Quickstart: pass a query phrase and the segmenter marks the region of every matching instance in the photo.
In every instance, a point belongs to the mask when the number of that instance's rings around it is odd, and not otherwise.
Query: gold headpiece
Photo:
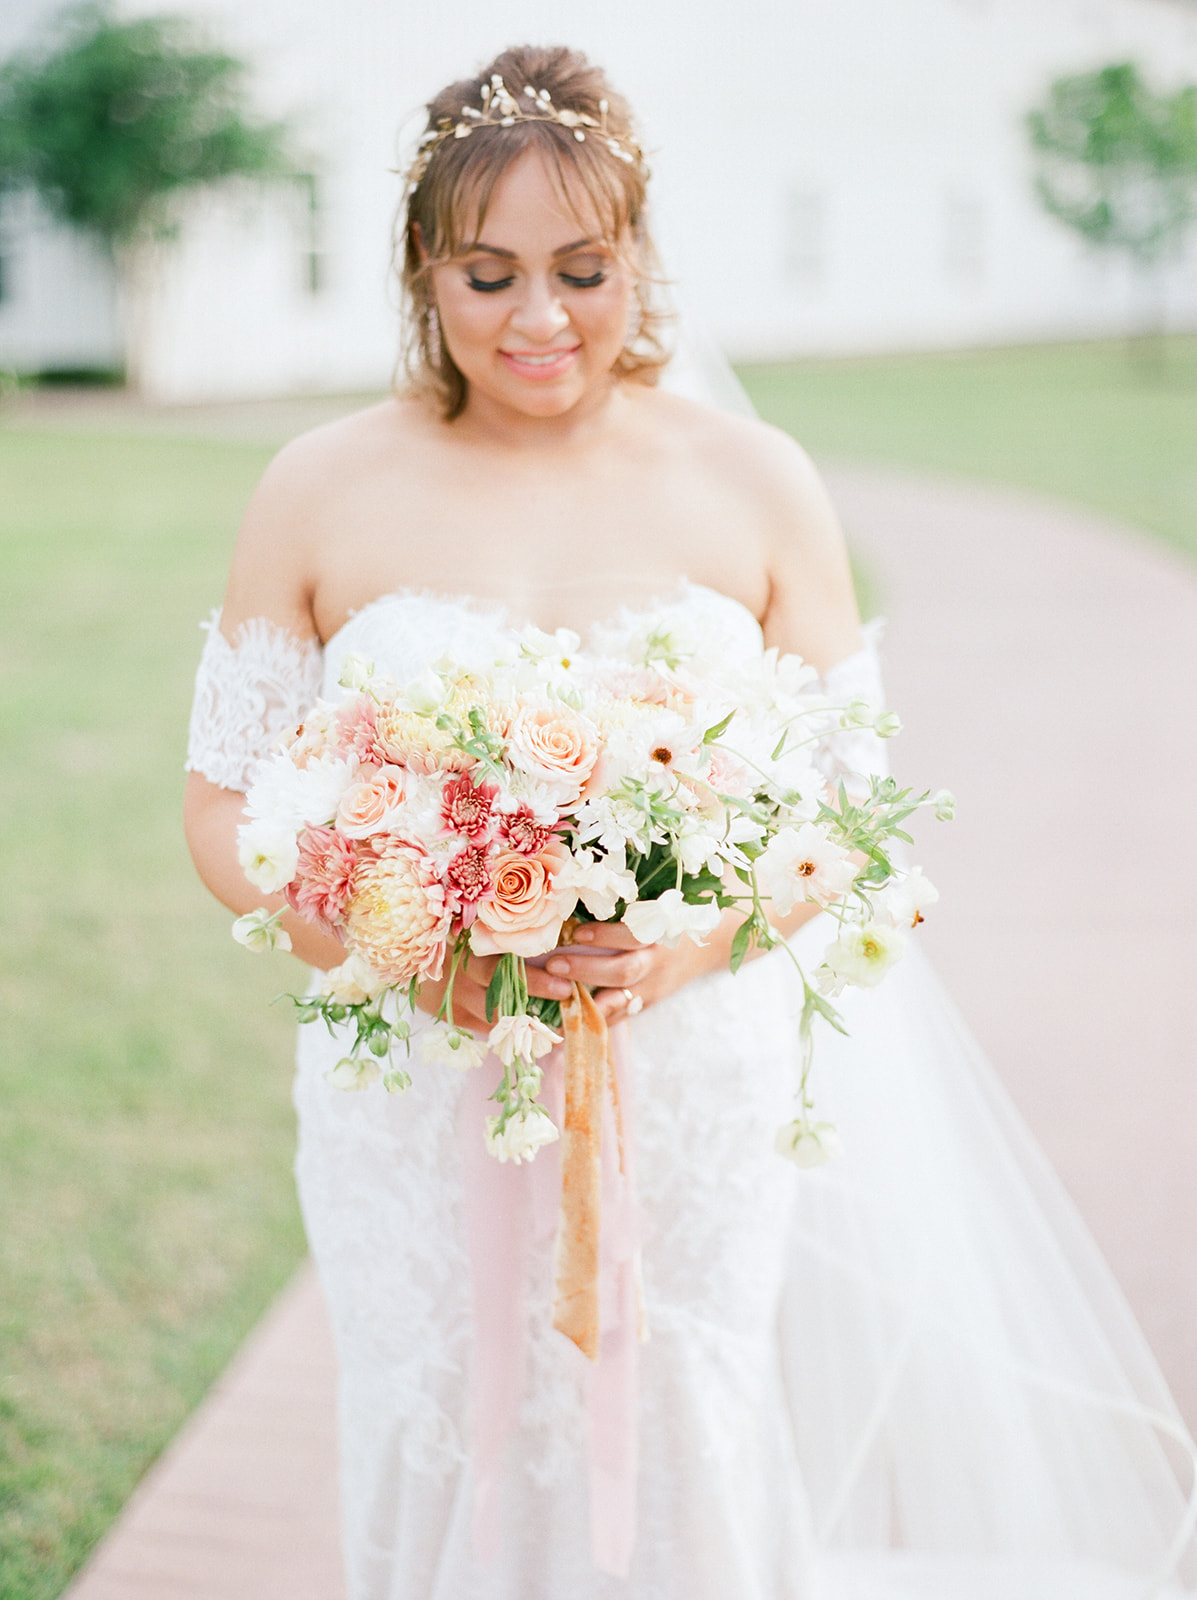
[[[629,165],[642,165],[644,158],[640,147],[630,139],[619,140],[607,130],[608,101],[599,101],[599,119],[567,108],[560,109],[553,105],[549,91],[526,86],[524,90],[527,108],[510,93],[500,75],[494,73],[481,90],[481,109],[466,105],[461,108],[461,120],[443,118],[421,138],[417,154],[407,174],[407,188],[414,188],[423,177],[435,152],[445,140],[466,138],[480,127],[509,127],[521,122],[551,121],[569,130],[580,143],[589,136],[601,141],[613,156]]]

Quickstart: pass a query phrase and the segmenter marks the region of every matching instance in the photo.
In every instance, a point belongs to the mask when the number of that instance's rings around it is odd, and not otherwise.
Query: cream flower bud
[[[487,1041],[490,1050],[508,1067],[518,1060],[531,1062],[549,1053],[555,1045],[561,1042],[561,1037],[538,1019],[526,1014],[502,1016],[492,1028]]]
[[[334,1087],[346,1091],[360,1091],[365,1090],[380,1079],[381,1072],[377,1062],[369,1058],[358,1059],[346,1056],[324,1074],[326,1081]]]
[[[233,938],[253,953],[261,953],[276,949],[291,951],[292,941],[286,930],[281,927],[281,920],[284,913],[282,908],[272,914],[264,908],[259,908],[237,919],[232,928]]]
[[[956,799],[953,793],[946,789],[940,789],[931,799],[931,804],[937,819],[943,821],[953,820],[956,809]]]
[[[375,675],[375,664],[358,653],[350,653],[343,659],[339,681],[340,686],[350,691],[360,691],[366,689]]]
[[[775,1142],[775,1151],[801,1169],[808,1170],[824,1165],[843,1154],[844,1150],[843,1142],[833,1124],[822,1122],[811,1124],[799,1118],[778,1130]]]
[[[505,1126],[500,1129],[501,1118],[487,1117],[485,1140],[488,1152],[502,1162],[511,1161],[518,1163],[532,1160],[539,1148],[558,1139],[559,1131],[542,1107],[535,1103],[522,1106],[507,1118]]]

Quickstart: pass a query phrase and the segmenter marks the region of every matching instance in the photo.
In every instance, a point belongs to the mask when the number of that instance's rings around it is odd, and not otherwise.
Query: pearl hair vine
[[[629,139],[619,140],[607,128],[608,102],[604,99],[599,102],[599,117],[554,105],[548,90],[526,86],[523,92],[527,107],[510,92],[500,75],[494,73],[481,90],[481,109],[467,105],[461,107],[461,119],[443,118],[422,136],[416,156],[407,174],[407,188],[414,188],[422,180],[437,149],[447,140],[468,138],[476,129],[487,127],[510,127],[524,122],[550,121],[570,131],[576,141],[585,142],[588,136],[601,142],[613,156],[628,165],[642,166],[644,158],[641,148]]]

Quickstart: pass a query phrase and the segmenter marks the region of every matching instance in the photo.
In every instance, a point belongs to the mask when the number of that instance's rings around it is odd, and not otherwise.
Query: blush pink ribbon
[[[526,1277],[531,1244],[547,1251],[557,1226],[561,1197],[560,1145],[544,1146],[530,1164],[499,1163],[484,1147],[484,1118],[495,1110],[489,1099],[502,1073],[498,1059],[489,1055],[481,1066],[471,1071],[460,1103],[458,1127],[465,1195],[465,1221],[475,1312],[472,1449],[474,1546],[482,1561],[494,1560],[502,1541],[502,1486],[507,1446],[517,1420],[525,1381]],[[638,1346],[644,1337],[634,1165],[634,1113],[624,1025],[618,1024],[611,1032],[611,1060],[621,1109],[623,1161],[611,1094],[603,1094],[601,1156],[601,1217],[599,1251],[599,1349],[587,1372],[590,1525],[592,1558],[597,1569],[622,1578],[628,1575],[635,1537],[638,1448]],[[564,1115],[563,1054],[559,1048],[546,1058],[543,1101],[559,1127]],[[551,1318],[548,1304],[533,1313]]]

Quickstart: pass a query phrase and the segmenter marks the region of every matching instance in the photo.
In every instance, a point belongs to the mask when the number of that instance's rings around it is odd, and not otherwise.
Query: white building
[[[1037,206],[1023,117],[1054,76],[1132,57],[1161,86],[1197,81],[1197,5],[1191,0],[743,0],[733,9],[722,0],[586,0],[457,0],[451,5],[378,0],[192,0],[187,9],[254,64],[259,106],[294,123],[314,178],[285,192],[233,184],[188,202],[182,234],[136,299],[144,390],[168,401],[374,387],[388,381],[396,347],[395,297],[388,281],[389,235],[399,187],[392,170],[419,130],[421,101],[507,44],[524,40],[576,43],[603,64],[638,109],[654,156],[657,227],[688,302],[733,356],[758,358],[1112,334],[1137,326],[1143,314],[1131,271],[1094,254]],[[27,214],[5,220],[0,366],[35,367],[112,360],[116,335],[114,287],[93,252]],[[1197,249],[1168,273],[1172,324],[1197,326]],[[46,0],[5,0],[0,49],[8,49],[48,10]],[[139,9],[160,11],[158,0],[136,0]]]

